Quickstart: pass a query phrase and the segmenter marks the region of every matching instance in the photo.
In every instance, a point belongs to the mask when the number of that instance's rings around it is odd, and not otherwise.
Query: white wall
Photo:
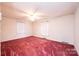
[[[2,24],[2,40],[0,41],[5,41],[14,39],[24,37],[30,36],[32,33],[32,28],[31,27],[32,23],[29,21],[25,19],[26,20],[22,19],[23,20],[19,19],[15,19],[3,17]],[[17,34],[17,25],[16,27],[17,22],[24,22],[24,23],[26,27],[26,31],[25,35],[21,35]]]
[[[1,20],[0,22],[0,42],[1,40]]]
[[[49,26],[48,30],[48,34],[47,31],[44,31],[45,34],[45,32],[49,35],[42,35],[42,33],[40,31],[40,27],[41,23],[46,22],[44,21],[39,21],[32,23],[30,21],[26,20],[19,20],[7,18],[3,17],[2,26],[2,41],[10,40],[13,39],[22,37],[31,36],[33,32],[33,35],[41,37],[45,37],[49,39],[57,41],[61,41],[68,42],[73,44],[74,38],[74,32],[73,34],[74,30],[73,27],[74,29],[73,25],[74,27],[74,15],[66,15],[64,16],[58,17],[48,21],[48,26]],[[24,35],[20,36],[22,35],[17,35],[16,26],[16,22],[20,21],[18,22],[24,22],[26,27],[26,31],[25,35]]]
[[[0,15],[0,42],[1,40],[1,22],[2,18],[1,17],[1,12]]]
[[[41,22],[43,21],[39,21],[33,24],[34,26],[34,31],[35,29],[34,33],[35,32],[34,34],[35,36],[44,37],[48,38],[52,40],[59,41],[69,42],[69,43],[73,44],[74,36],[74,28],[73,30],[74,26],[73,28],[74,22],[74,15],[65,15],[63,16],[54,18],[54,19],[48,21],[48,25],[49,27],[48,32],[48,36],[42,35],[40,32],[40,23],[43,23],[45,21]]]
[[[75,41],[74,39],[75,43],[75,46],[78,52],[79,55],[79,8],[78,8],[75,14]]]

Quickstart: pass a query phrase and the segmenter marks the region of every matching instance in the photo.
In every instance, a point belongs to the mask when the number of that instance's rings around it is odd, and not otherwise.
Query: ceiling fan
[[[30,11],[25,12],[25,11],[17,9],[15,10],[21,12],[23,17],[28,17],[29,19],[29,20],[33,21],[41,19],[39,20],[43,19],[47,19],[50,18],[50,17],[42,13],[38,12],[39,8],[37,7],[35,10],[30,12]]]
[[[40,19],[47,19],[49,17],[44,15],[43,15],[40,13],[38,13],[38,9],[40,8],[36,8],[35,11],[30,14],[31,13],[27,13],[26,17],[27,16],[31,21],[34,21]]]

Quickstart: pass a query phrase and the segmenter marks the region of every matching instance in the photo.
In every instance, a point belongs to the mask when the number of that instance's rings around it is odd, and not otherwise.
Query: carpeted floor
[[[29,36],[29,37],[22,38],[14,40],[3,42],[1,42],[1,55],[4,56],[77,56],[77,53],[73,45],[67,44],[66,44],[59,42],[48,40],[44,38],[41,38],[33,36]]]

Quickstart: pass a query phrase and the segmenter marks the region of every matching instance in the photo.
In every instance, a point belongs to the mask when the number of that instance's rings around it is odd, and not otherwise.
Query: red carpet
[[[1,42],[1,55],[4,56],[77,56],[77,53],[73,45],[68,44],[64,44],[59,42],[48,40],[46,40],[46,39],[33,36],[28,37],[15,40],[8,41],[4,42]]]

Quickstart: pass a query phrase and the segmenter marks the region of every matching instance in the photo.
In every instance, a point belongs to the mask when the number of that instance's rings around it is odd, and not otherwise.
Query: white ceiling
[[[61,3],[63,2],[59,3],[55,2],[51,3],[50,2],[48,3],[13,3],[13,6],[16,8],[26,12],[33,11],[34,11],[38,8],[39,9],[35,12],[39,12],[44,14],[45,15],[53,16],[57,16],[62,14],[73,13],[76,9],[79,4],[79,3],[75,3],[71,2],[73,3],[70,3],[66,2],[68,3],[65,2]]]
[[[40,13],[41,13],[40,16],[45,16],[54,17],[63,15],[68,14],[74,13],[76,9],[79,5],[79,3],[77,2],[47,2],[49,3],[45,2],[38,2],[40,3],[36,2],[16,2],[12,3],[8,3],[11,5],[16,9],[21,11],[24,12],[25,15],[30,12],[33,13],[33,12]]]

